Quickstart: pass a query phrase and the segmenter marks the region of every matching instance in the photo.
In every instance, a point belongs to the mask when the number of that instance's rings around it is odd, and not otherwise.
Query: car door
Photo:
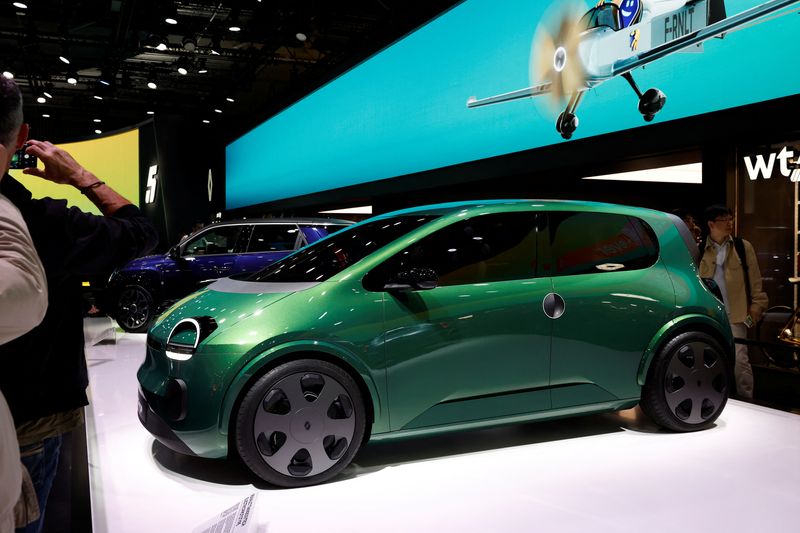
[[[428,236],[399,253],[369,274],[364,284],[388,282],[398,273],[421,268],[434,269],[438,274],[438,286],[431,290],[383,292],[388,398],[392,430],[420,428],[515,415],[549,408],[550,402],[547,387],[549,379],[550,320],[542,313],[542,300],[551,290],[549,278],[535,278],[537,229],[535,213],[521,212],[482,215],[456,222]]]
[[[230,275],[236,256],[244,250],[250,233],[250,224],[244,223],[212,225],[183,245],[180,260],[181,270],[188,285],[196,287],[206,281]]]
[[[254,224],[246,249],[246,252],[235,257],[233,265],[228,275],[246,272],[255,272],[268,265],[288,255],[298,248],[298,244],[302,239],[298,226],[293,223],[258,223]]]
[[[640,395],[636,377],[643,352],[657,331],[669,320],[674,301],[674,292],[670,278],[658,259],[657,237],[641,219],[618,214],[589,212],[552,212],[549,217],[541,264],[542,272],[552,275],[553,291],[563,304],[563,314],[553,321],[551,381],[553,408],[576,406],[634,398]]]

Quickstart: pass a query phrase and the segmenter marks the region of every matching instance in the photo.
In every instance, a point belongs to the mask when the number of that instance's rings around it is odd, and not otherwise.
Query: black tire
[[[759,347],[770,364],[783,368],[793,368],[800,365],[800,348],[794,346],[789,343],[783,343],[779,337],[782,330],[793,314],[793,310],[787,306],[773,306],[764,313],[756,328],[756,338],[760,342]]]
[[[155,305],[154,300],[150,292],[146,289],[138,285],[130,285],[122,288],[117,299],[115,314],[114,318],[123,330],[133,333],[137,333],[146,332],[155,318]]]
[[[708,334],[697,332],[683,332],[662,346],[651,363],[641,397],[641,408],[658,425],[674,431],[685,432],[705,429],[712,425],[726,405],[731,384],[731,364],[725,351],[715,339]]]
[[[359,449],[364,436],[366,423],[364,403],[358,386],[350,375],[339,367],[324,361],[307,359],[288,362],[271,370],[255,382],[245,394],[236,415],[235,440],[238,453],[245,464],[258,476],[271,484],[283,487],[300,487],[322,483],[334,477],[347,467]]]

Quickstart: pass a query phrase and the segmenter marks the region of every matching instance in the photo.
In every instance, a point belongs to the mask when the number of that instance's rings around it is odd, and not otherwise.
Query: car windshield
[[[587,30],[599,27],[608,27],[616,31],[619,29],[618,18],[618,8],[616,4],[602,4],[592,9],[583,16],[579,25]]]
[[[316,282],[326,280],[383,247],[415,229],[435,219],[437,215],[408,215],[382,219],[353,226],[338,232],[330,237],[306,247],[294,254],[272,264],[249,277],[248,281],[275,282]]]

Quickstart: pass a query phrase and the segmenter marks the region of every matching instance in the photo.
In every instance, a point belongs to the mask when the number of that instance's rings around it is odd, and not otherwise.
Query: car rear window
[[[544,257],[539,261],[544,275],[560,276],[642,269],[653,265],[658,260],[658,251],[657,240],[651,228],[638,218],[618,214],[587,212],[550,212],[548,226],[549,245],[543,247]]]

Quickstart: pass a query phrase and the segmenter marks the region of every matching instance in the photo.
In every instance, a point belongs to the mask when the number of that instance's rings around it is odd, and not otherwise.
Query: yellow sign
[[[57,145],[71,154],[75,160],[135,205],[139,207],[139,135],[138,128],[128,132],[74,143],[67,143]],[[10,174],[19,181],[37,198],[49,197],[67,200],[69,206],[75,206],[84,211],[101,214],[90,200],[73,187],[61,184],[56,184],[36,177],[23,174],[22,170],[11,170]],[[39,168],[43,168],[43,164],[39,161]]]

